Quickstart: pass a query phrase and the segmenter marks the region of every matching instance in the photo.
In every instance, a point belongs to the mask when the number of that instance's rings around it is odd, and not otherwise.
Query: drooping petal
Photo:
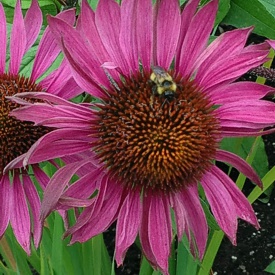
[[[33,183],[30,179],[28,175],[24,176],[23,177],[23,186],[30,208],[32,215],[32,228],[34,243],[35,247],[38,248],[41,239],[42,231],[42,225],[43,227],[41,220],[39,219],[40,215],[40,208],[41,204],[40,203],[40,199],[36,189]]]
[[[98,215],[99,212],[102,207],[107,189],[109,180],[107,175],[103,175],[102,178],[100,182],[99,189],[99,193],[95,198],[95,202],[84,210],[79,217],[75,225],[74,225],[65,232],[64,237],[69,236],[67,235],[73,234],[73,236],[71,242],[74,242],[74,238],[77,241],[78,236],[82,236],[81,231],[82,227],[89,222],[92,216]],[[86,228],[82,229],[85,230],[85,229]]]
[[[189,230],[193,233],[191,234],[187,232],[187,236],[189,237],[189,241],[191,246],[191,250],[194,256],[198,250],[198,255],[200,259],[202,259],[205,251],[208,234],[208,227],[205,215],[200,202],[196,183],[187,188],[181,192],[181,202],[186,211],[186,223],[187,221],[186,231]],[[195,244],[194,245],[191,236],[193,236],[195,240]]]
[[[32,0],[31,7],[27,10],[26,15],[24,19],[26,34],[26,47],[25,52],[27,52],[29,48],[33,45],[37,38],[40,31],[43,19],[42,17],[42,13],[39,7],[37,0]]]
[[[149,239],[149,232],[148,228],[149,220],[149,211],[151,203],[151,196],[145,196],[144,195],[142,205],[143,203],[142,213],[142,217],[139,235],[140,236],[140,240],[142,247],[143,252],[145,255],[147,259],[152,266],[157,267],[156,260],[156,259],[152,250],[151,245]]]
[[[255,214],[252,207],[247,199],[244,195],[238,188],[234,182],[228,177],[219,169],[217,167],[213,166],[212,171],[215,175],[216,177],[220,179],[226,189],[231,196],[233,203],[234,201],[236,213],[238,217],[248,222],[253,225],[258,229],[259,229],[259,225]]]
[[[12,27],[11,35],[10,40],[10,56],[9,73],[13,75],[17,75],[19,71],[20,66],[26,47],[26,33],[24,21],[21,9],[20,0],[17,0],[14,13],[14,19]]]
[[[155,16],[155,21],[154,28],[155,26],[154,35],[154,44],[157,48],[154,48],[154,58],[156,62],[154,65],[158,65],[162,67],[167,70],[170,66],[174,57],[179,37],[180,31],[179,27],[181,22],[180,13],[180,9],[179,4],[177,0],[167,0],[161,1],[157,0],[154,8]],[[167,21],[163,19],[166,18],[169,17],[169,25]]]
[[[238,156],[230,152],[222,150],[217,150],[216,155],[216,160],[222,161],[223,162],[227,162],[238,170],[251,180],[256,183],[259,187],[263,187],[262,182],[261,180],[255,171],[248,163]]]
[[[5,175],[1,176],[0,183],[0,218],[1,216],[0,223],[0,238],[3,235],[8,225],[10,217],[10,212],[11,206],[10,206],[12,198],[11,193],[12,192],[9,177],[8,173],[7,175]]]
[[[108,183],[106,190],[103,200],[99,201],[99,208],[97,204],[98,199],[94,205],[93,212],[91,217],[87,224],[82,227],[74,233],[72,238],[71,243],[78,241],[80,242],[84,242],[93,237],[101,233],[107,229],[117,218],[119,208],[123,192],[122,193],[123,189],[117,184],[112,185]]]
[[[149,211],[148,224],[148,235],[149,241],[153,255],[156,260],[155,264],[164,274],[168,274],[168,260],[170,253],[172,241],[172,231],[171,216],[170,209],[167,198],[164,196],[156,196],[152,195],[150,207],[147,211]]]
[[[219,225],[229,238],[232,243],[236,245],[237,220],[237,214],[235,204],[232,199],[230,194],[224,186],[220,178],[217,178],[213,169],[209,170],[211,171],[206,172],[201,182],[205,192],[206,196],[211,208],[213,214]],[[225,173],[223,176],[224,178],[228,177]]]
[[[141,220],[142,206],[139,192],[130,192],[125,199],[120,209],[117,221],[116,234],[116,239],[115,258],[118,266],[122,264],[127,250],[129,246],[133,244],[137,236],[140,225]]]
[[[55,208],[65,188],[68,184],[72,177],[77,171],[79,169],[84,165],[90,161],[85,160],[81,162],[73,163],[69,164],[59,169],[54,175],[51,179],[44,192],[44,195],[43,200],[41,206],[41,210],[40,217],[42,221],[46,218],[51,211]]]
[[[11,207],[10,214],[10,220],[12,229],[17,240],[22,247],[29,256],[31,252],[30,248],[31,228],[30,216],[24,190],[18,174],[15,174],[12,186],[12,193],[10,207]]]
[[[6,53],[7,37],[6,22],[6,18],[4,10],[2,5],[0,2],[0,39],[1,43],[0,52],[0,74],[2,74],[5,72],[6,62]]]

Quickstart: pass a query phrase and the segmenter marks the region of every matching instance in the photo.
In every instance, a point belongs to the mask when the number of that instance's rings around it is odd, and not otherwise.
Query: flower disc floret
[[[98,112],[97,128],[98,128],[96,152],[111,174],[116,177],[124,184],[130,188],[141,188],[157,190],[168,190],[175,191],[199,180],[203,174],[211,165],[216,152],[219,124],[213,113],[213,107],[205,96],[192,81],[181,80],[178,76],[175,96],[171,99],[153,93],[155,83],[150,83],[148,75],[144,77],[140,76],[127,80],[116,89],[109,91],[110,97],[106,100],[104,105],[100,105],[101,111]]]
[[[21,121],[8,115],[14,109],[19,107],[19,104],[14,103],[5,98],[8,96],[12,96],[19,93],[36,91],[37,92],[42,90],[40,86],[31,81],[30,79],[23,76],[6,74],[2,74],[0,77],[0,92],[1,96],[0,115],[0,143],[1,141],[0,148],[1,159],[0,162],[0,174],[2,174],[4,168],[10,161],[24,153],[28,151],[29,149],[38,139],[49,131],[49,128],[41,126],[34,126],[32,122]]]

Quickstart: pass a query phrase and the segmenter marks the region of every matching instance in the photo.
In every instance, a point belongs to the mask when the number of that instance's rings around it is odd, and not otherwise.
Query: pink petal
[[[84,210],[81,214],[77,220],[76,224],[71,227],[67,231],[64,235],[65,237],[71,234],[73,234],[73,236],[71,242],[74,242],[74,238],[77,242],[78,235],[82,236],[81,232],[82,227],[86,227],[87,222],[88,224],[92,216],[94,216],[94,212],[95,212],[96,216],[102,207],[104,201],[107,188],[109,184],[108,182],[109,180],[107,175],[103,175],[102,177],[99,172],[99,176],[100,177],[96,178],[100,180],[99,188],[99,192],[97,196],[95,198],[95,203],[92,205],[84,209]]]
[[[70,197],[79,199],[83,199],[90,198],[90,197],[94,192],[95,191],[97,186],[98,186],[98,182],[100,182],[100,178],[98,175],[99,171],[97,167],[94,167],[90,162],[89,165],[91,172],[81,177],[71,185],[67,188],[67,189],[63,194],[64,197]]]
[[[43,161],[47,159],[51,159],[56,158],[63,156],[63,154],[68,155],[87,150],[90,150],[89,142],[81,140],[81,138],[77,139],[79,135],[82,131],[78,129],[59,129],[52,131],[42,137],[35,143],[33,145],[30,149],[26,154],[23,162],[23,166],[25,166],[29,163],[34,163]],[[48,157],[44,157],[47,155],[47,149],[49,153]],[[67,151],[63,152],[67,145]],[[52,148],[48,148],[50,144]],[[60,145],[60,149],[58,148]]]
[[[26,47],[25,52],[27,52],[29,48],[33,45],[37,38],[42,24],[43,19],[42,17],[42,13],[39,7],[37,0],[32,0],[32,2],[30,8],[28,9],[24,20],[25,24],[26,36],[27,34],[26,41]]]
[[[33,234],[34,242],[35,247],[38,248],[41,239],[42,231],[42,225],[43,227],[41,220],[39,219],[40,211],[40,199],[36,189],[33,182],[31,180],[28,175],[22,177],[24,182],[23,186],[28,202],[29,203],[32,215],[32,220],[33,226],[32,230]]]
[[[119,40],[119,36],[121,24],[121,20],[120,7],[115,1],[109,0],[100,0],[97,7],[95,14],[95,20],[98,32],[106,50],[109,54],[112,59],[108,61],[113,61],[116,65],[120,67],[123,75],[128,76],[130,72],[129,70],[129,66],[127,62],[122,53],[120,44]],[[115,22],[115,24],[110,24],[110,22]]]
[[[190,25],[184,41],[182,45],[180,58],[177,62],[180,64],[179,69],[180,73],[184,76],[190,76],[192,72],[195,62],[198,56],[199,56],[206,46],[209,38],[209,36],[213,27],[216,14],[218,6],[218,0],[214,0],[210,2],[197,12],[198,13],[194,16]]]
[[[162,272],[168,273],[168,258],[169,258],[172,241],[172,232],[171,228],[172,228],[171,220],[170,207],[168,202],[165,196],[159,196],[161,195],[156,196],[152,195],[151,198],[150,208],[146,210],[149,211],[148,228],[148,232],[149,242],[154,256],[156,260],[155,264],[159,267]]]
[[[136,25],[138,37],[137,35],[137,43],[139,55],[139,58],[142,64],[144,71],[150,71],[150,67],[152,63],[151,59],[152,57],[152,49],[153,39],[152,35],[153,23],[153,12],[152,1],[148,0],[144,0],[142,1],[138,1],[137,4],[136,18],[137,22]]]
[[[177,193],[173,194],[171,194],[170,199],[170,203],[175,213],[177,229],[177,235],[179,240],[181,240],[183,236],[183,233],[188,230],[186,230],[187,222],[186,211],[182,203],[182,201],[181,196]]]
[[[60,48],[56,42],[54,37],[49,28],[50,27],[47,27],[39,44],[37,52],[35,58],[33,68],[30,79],[34,81],[36,80],[49,68],[57,57],[60,52]],[[66,22],[71,25],[73,25],[75,21],[75,10],[71,9],[58,14],[56,17]]]
[[[197,71],[196,76],[197,81],[200,82],[205,76],[205,74],[209,74],[211,71],[216,69],[216,64],[223,61],[229,57],[229,56],[233,56],[238,54],[242,51],[244,47],[249,34],[252,30],[252,28],[247,28],[245,29],[239,29],[227,32],[221,35],[210,44],[202,53],[198,58],[196,62],[196,66]]]
[[[247,199],[244,195],[238,188],[234,182],[222,172],[221,170],[214,166],[212,170],[212,171],[218,179],[219,178],[227,190],[231,197],[235,205],[235,208],[237,216],[253,225],[258,229],[259,229],[259,225],[255,214],[252,207]]]
[[[234,154],[227,151],[221,150],[217,150],[216,155],[216,160],[224,162],[227,162],[238,170],[251,180],[257,184],[258,186],[262,188],[262,182],[261,180],[255,171],[248,163],[238,156]]]
[[[95,93],[101,89],[94,90],[94,87],[98,86],[98,87],[102,86],[109,87],[110,83],[104,71],[100,66],[101,65],[95,57],[93,53],[89,51],[89,47],[87,47],[86,43],[81,34],[68,24],[62,20],[52,17],[48,16],[48,22],[51,29],[60,46],[62,47],[64,54],[68,60],[70,65],[73,70],[73,74],[77,83],[85,90],[88,88],[88,92],[95,96],[100,97],[104,95],[103,90],[98,94]],[[78,47],[68,47],[68,45],[72,45],[72,44]],[[87,59],[87,53],[90,56]]]
[[[175,70],[178,71],[179,71],[180,64],[181,65],[179,61],[180,59],[180,55],[183,42],[187,33],[193,17],[199,4],[200,0],[191,0],[187,2],[185,7],[183,11],[182,10],[181,18],[180,33],[177,47],[175,61]]]
[[[234,80],[251,69],[260,65],[266,61],[266,57],[268,53],[268,50],[264,51],[244,51],[238,55],[230,56],[229,58],[216,63],[215,69],[213,66],[210,71],[209,69],[207,74],[205,73],[203,78],[197,81],[198,85],[207,89],[211,87],[215,87],[215,85],[220,85],[224,83],[227,83]]]
[[[205,215],[200,202],[196,184],[195,184],[187,188],[181,192],[181,202],[186,211],[186,216],[187,226],[186,231],[191,229],[192,234],[187,234],[189,237],[189,241],[191,245],[191,250],[194,256],[195,254],[195,247],[192,240],[191,236],[195,238],[195,243],[198,249],[198,255],[200,259],[202,259],[205,251],[208,235],[208,227]]]
[[[236,82],[229,84],[227,84],[222,87],[219,84],[216,88],[212,88],[204,91],[210,98],[213,103],[218,105],[225,104],[233,102],[238,102],[244,100],[258,100],[262,98],[272,92],[273,88],[266,85],[262,85],[257,83],[245,81],[243,82]]]
[[[208,201],[211,207],[212,212],[219,225],[221,228],[229,238],[232,243],[236,245],[237,220],[237,213],[235,208],[235,204],[230,194],[221,181],[221,179],[216,177],[215,169],[211,169],[208,173],[207,171],[201,181],[201,184],[203,187]],[[225,173],[223,176],[223,181],[227,180],[228,177]]]
[[[138,1],[129,0],[121,2],[121,26],[119,36],[119,40],[122,52],[129,65],[129,70],[134,74],[139,71],[138,57],[138,53],[137,36],[138,36],[137,29],[137,18],[142,15],[137,13]]]
[[[139,235],[140,236],[140,240],[143,252],[148,260],[152,266],[156,267],[157,266],[156,261],[156,259],[152,250],[151,245],[149,240],[149,236],[148,232],[149,232],[148,228],[149,220],[149,211],[151,203],[151,195],[149,196],[145,196],[144,195],[142,205],[143,203],[142,213],[142,217]]]
[[[77,171],[79,169],[89,161],[85,160],[84,161],[70,164],[68,164],[57,171],[51,179],[44,192],[44,197],[41,206],[41,210],[40,217],[42,221],[46,218],[53,209],[55,209],[59,199],[63,193],[65,188],[68,184],[72,177]]]
[[[21,9],[20,0],[17,0],[17,1],[14,13],[14,19],[12,27],[11,35],[10,40],[10,56],[9,73],[13,75],[17,75],[18,74],[23,55],[24,55],[26,47],[26,32],[22,13]]]
[[[1,216],[0,223],[0,238],[4,234],[9,222],[10,214],[11,205],[10,207],[11,200],[11,195],[12,189],[11,191],[11,186],[9,178],[9,174],[5,175],[3,175],[1,176],[0,185],[0,218]]]
[[[265,41],[268,42],[270,46],[274,49],[275,49],[275,40],[269,40]]]
[[[117,221],[116,234],[116,239],[115,258],[118,266],[122,264],[127,250],[134,242],[138,233],[139,228],[141,220],[142,207],[140,199],[140,192],[130,191],[128,195],[125,199],[120,209]]]
[[[22,247],[29,256],[31,252],[30,247],[31,228],[30,217],[27,203],[24,190],[23,185],[20,180],[19,175],[15,174],[12,186],[12,197],[10,207],[11,207],[10,214],[11,214],[10,219],[11,225],[15,236],[17,240]]]
[[[96,200],[91,217],[88,223],[75,232],[73,235],[71,243],[74,243],[75,241],[84,242],[93,237],[101,233],[107,229],[114,221],[117,217],[123,191],[119,184],[112,184],[108,183],[104,197],[100,200]]]
[[[54,71],[41,81],[40,84],[47,92],[61,97],[65,99],[69,99],[82,93],[83,91],[76,83],[73,79],[72,76],[71,72],[70,67],[65,59],[64,59],[60,66],[59,66],[57,70]]]
[[[155,7],[155,24],[154,24],[156,28],[155,33],[156,37],[154,37],[154,43],[156,43],[156,47],[154,55],[156,56],[156,64],[166,69],[169,68],[175,55],[176,50],[180,32],[180,28],[179,27],[181,23],[180,10],[179,4],[178,0],[165,0],[161,1],[157,1]],[[166,22],[168,21],[163,19],[168,17],[169,17],[169,24]]]
[[[49,182],[50,180],[49,176],[42,170],[36,165],[32,165],[32,168],[36,179],[42,188],[42,190],[44,190]]]
[[[2,5],[0,2],[0,39],[1,43],[0,52],[0,74],[2,74],[5,72],[6,62],[6,49],[7,41],[6,22],[6,18],[4,10]]]
[[[82,7],[77,21],[77,31],[78,29],[83,37],[83,38],[87,39],[89,43],[92,50],[95,49],[94,53],[99,61],[99,63],[103,63],[107,60],[111,60],[110,59],[109,55],[104,46],[98,32],[95,22],[95,14],[88,3],[87,0],[83,0],[81,3]]]
[[[215,111],[219,118],[222,120],[246,122],[264,125],[268,126],[275,123],[275,108],[273,103],[265,101],[246,100],[246,101],[228,103],[221,106]]]

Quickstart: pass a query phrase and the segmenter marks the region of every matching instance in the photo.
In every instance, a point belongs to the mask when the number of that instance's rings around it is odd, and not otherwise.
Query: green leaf
[[[275,261],[272,262],[268,265],[264,271],[274,274],[275,274]]]
[[[177,262],[176,271],[176,275],[196,275],[197,273],[198,264],[198,260],[194,259],[190,252],[188,248],[189,244],[186,236],[184,236],[182,240],[178,244]]]
[[[225,17],[229,11],[230,9],[230,0],[220,0],[219,3],[218,11],[216,16],[215,23],[214,25],[217,26]]]
[[[244,159],[247,157],[253,145],[254,145],[255,139],[254,137],[248,137],[246,138],[225,138],[222,140],[221,147],[223,149],[231,152],[236,154]],[[264,143],[262,139],[263,138],[259,138],[257,145],[257,154],[255,154],[252,164],[252,166],[261,178],[262,177],[268,172],[268,160],[266,155]]]
[[[263,5],[259,0],[251,0],[247,1],[241,0],[231,0],[231,7],[226,17],[224,18],[223,23],[232,25],[238,28],[254,26],[254,32],[260,35],[273,39],[275,39],[275,18],[271,13],[271,9],[266,7],[268,4]]]

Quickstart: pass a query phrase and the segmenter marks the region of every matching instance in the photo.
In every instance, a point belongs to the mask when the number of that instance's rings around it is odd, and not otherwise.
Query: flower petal
[[[10,211],[11,205],[10,207],[12,197],[11,196],[11,191],[12,193],[9,177],[8,173],[7,175],[3,175],[1,176],[0,187],[0,217],[1,215],[0,224],[0,236],[1,238],[4,233],[8,225],[10,216]]]
[[[211,207],[212,212],[219,225],[221,228],[229,238],[232,243],[236,245],[237,220],[237,214],[234,201],[232,199],[230,194],[221,181],[221,179],[216,177],[215,169],[212,168],[210,171],[206,172],[202,180],[201,179],[201,184],[203,187],[208,201]],[[225,173],[223,176],[223,181],[227,180],[228,177]]]
[[[206,219],[204,212],[200,203],[198,192],[196,183],[187,188],[181,192],[181,202],[186,211],[186,220],[187,222],[186,231],[191,229],[192,235],[188,234],[191,249],[194,256],[196,251],[195,247],[197,247],[198,253],[199,258],[202,259],[205,251],[208,235],[208,227]],[[195,244],[194,245],[191,236],[193,236],[195,240]]]
[[[38,47],[35,57],[33,68],[30,79],[34,81],[38,79],[52,64],[57,57],[60,52],[60,48],[56,42],[54,37],[52,33],[49,28],[48,26],[45,30]],[[58,14],[56,17],[71,25],[73,25],[75,21],[75,11],[71,9]]]
[[[214,166],[212,170],[212,171],[218,179],[219,178],[227,190],[231,197],[235,205],[235,208],[237,216],[253,225],[258,229],[259,229],[259,225],[255,214],[252,207],[247,199],[244,195],[238,188],[234,182],[221,171],[221,170]]]
[[[150,208],[146,210],[149,211],[148,228],[148,233],[149,241],[154,257],[156,260],[155,264],[164,274],[168,274],[168,260],[170,253],[172,241],[172,234],[171,227],[172,229],[170,209],[167,199],[163,196],[156,196],[152,195],[151,198]]]
[[[40,31],[43,19],[42,17],[42,13],[39,7],[37,0],[32,0],[31,6],[30,7],[27,11],[24,19],[26,34],[26,47],[25,52],[27,52],[29,48],[33,45],[37,38]]]
[[[154,54],[156,58],[156,64],[153,65],[159,65],[165,69],[169,68],[175,55],[176,50],[180,32],[180,28],[179,28],[181,21],[180,13],[180,9],[178,0],[165,0],[161,1],[157,0],[154,11],[155,13],[155,32],[154,43],[156,47]],[[169,24],[166,22],[168,21],[163,19],[169,18]]]
[[[29,203],[32,215],[32,220],[33,226],[32,230],[33,234],[34,242],[35,247],[38,248],[41,238],[42,232],[42,228],[43,226],[41,220],[39,219],[40,213],[40,208],[41,204],[40,203],[40,199],[36,189],[33,182],[31,180],[28,175],[23,175],[23,182],[24,182],[23,186],[28,202]]]
[[[127,76],[130,74],[129,69],[129,65],[124,57],[120,47],[119,36],[121,24],[121,13],[119,5],[115,1],[109,0],[100,0],[97,7],[95,14],[95,20],[97,29],[104,46],[112,59],[108,60],[113,62],[117,65],[115,66],[119,66],[123,75]],[[115,22],[115,24],[110,24],[110,22]]]
[[[2,74],[5,72],[6,62],[6,53],[7,37],[6,22],[6,18],[4,10],[2,5],[0,2],[0,39],[1,43],[0,52],[0,74]]]
[[[216,160],[224,162],[227,162],[234,167],[243,174],[258,185],[258,186],[262,188],[263,185],[261,180],[255,171],[248,163],[238,156],[230,152],[222,150],[217,150],[216,155]]]
[[[13,231],[16,238],[19,243],[29,256],[31,252],[30,247],[31,228],[30,217],[27,203],[24,190],[18,174],[15,174],[12,186],[12,197],[10,206],[11,208],[10,215],[10,220]]]
[[[41,210],[40,217],[43,222],[45,218],[46,218],[53,209],[55,209],[59,199],[63,193],[65,188],[68,184],[72,177],[77,171],[79,169],[84,165],[89,162],[89,160],[85,160],[80,162],[68,164],[57,171],[51,179],[44,192],[44,197],[41,206]]]
[[[115,256],[116,261],[118,266],[122,264],[127,250],[129,246],[133,244],[137,236],[140,225],[141,220],[142,206],[140,199],[140,192],[135,192],[133,191],[128,194],[123,203],[120,209],[117,221],[116,233]]]
[[[26,32],[25,28],[24,21],[21,9],[20,0],[17,0],[14,13],[14,19],[12,27],[11,35],[10,40],[10,56],[9,73],[13,75],[17,75],[19,71],[20,66],[26,47]]]
[[[180,65],[178,65],[181,75],[189,77],[192,73],[196,60],[201,53],[205,48],[207,44],[210,34],[214,24],[215,16],[217,11],[218,5],[218,0],[213,0],[200,9],[195,16],[194,16],[187,32],[180,51],[181,52],[180,57],[178,61]]]

